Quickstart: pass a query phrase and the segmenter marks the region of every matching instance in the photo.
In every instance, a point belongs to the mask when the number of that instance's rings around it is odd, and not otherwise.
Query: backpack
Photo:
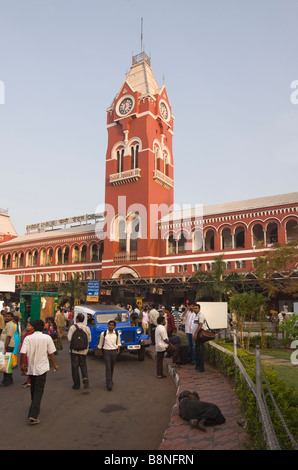
[[[76,326],[75,324],[76,329],[73,334],[71,339],[70,348],[72,350],[79,351],[84,350],[88,348],[88,338],[86,332],[76,324]]]

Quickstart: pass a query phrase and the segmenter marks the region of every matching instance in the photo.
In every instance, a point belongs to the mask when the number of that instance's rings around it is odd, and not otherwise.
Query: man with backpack
[[[80,387],[80,379],[79,368],[81,371],[82,379],[84,386],[84,388],[88,388],[89,384],[87,365],[86,359],[89,347],[89,343],[91,340],[91,333],[89,327],[83,324],[85,318],[83,313],[79,313],[76,318],[76,323],[72,325],[69,329],[68,334],[68,339],[70,343],[71,367],[73,383],[73,389],[78,390]]]

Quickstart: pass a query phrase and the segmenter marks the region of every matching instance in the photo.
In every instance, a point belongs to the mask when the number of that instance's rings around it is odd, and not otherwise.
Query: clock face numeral
[[[132,108],[133,104],[133,103],[132,99],[128,98],[126,98],[120,103],[119,108],[119,113],[123,115],[127,114]]]
[[[162,115],[162,117],[166,120],[168,119],[169,115],[167,105],[166,107],[165,103],[161,102],[160,105],[160,111]]]

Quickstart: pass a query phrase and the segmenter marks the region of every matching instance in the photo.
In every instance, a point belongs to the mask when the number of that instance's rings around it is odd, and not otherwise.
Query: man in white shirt
[[[193,331],[192,333],[193,326],[193,322],[196,315],[193,309],[194,305],[190,304],[188,309],[185,313],[184,311],[183,317],[185,318],[185,326],[186,344],[188,351],[189,362],[193,364],[195,364],[196,357],[195,348],[195,342],[193,338]]]
[[[59,369],[56,363],[54,353],[56,352],[56,348],[52,339],[49,335],[43,334],[44,324],[43,320],[36,320],[31,323],[34,329],[34,333],[25,338],[20,353],[21,370],[25,373],[26,367],[24,364],[24,360],[27,355],[28,369],[27,374],[29,375],[31,383],[31,403],[28,414],[28,424],[39,424],[40,420],[38,419],[41,401],[44,391],[47,373],[50,368],[49,363],[49,357],[54,365],[55,370]]]
[[[159,313],[156,309],[155,305],[152,305],[152,307],[149,313],[150,332],[151,341],[152,345],[155,345],[155,333],[157,325],[157,318],[159,317]]]
[[[103,356],[105,364],[106,374],[106,386],[107,390],[111,391],[113,384],[113,379],[114,367],[118,356],[120,352],[121,342],[121,332],[115,332],[116,322],[111,319],[108,323],[108,330],[102,332],[100,336],[100,340],[97,347],[98,348],[97,353],[100,357],[103,349]]]
[[[170,343],[168,337],[167,332],[165,327],[166,319],[162,316],[157,317],[157,323],[158,325],[155,332],[155,348],[157,355],[156,361],[157,373],[157,378],[164,378],[163,371],[163,363],[164,355],[167,350],[173,352],[173,365],[179,363],[179,348],[178,348]]]

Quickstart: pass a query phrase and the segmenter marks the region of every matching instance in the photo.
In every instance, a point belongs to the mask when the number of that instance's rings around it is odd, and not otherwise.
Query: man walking
[[[84,388],[88,388],[89,384],[87,365],[87,361],[86,360],[89,347],[89,344],[91,340],[91,335],[90,328],[83,323],[85,318],[83,313],[79,313],[76,318],[76,323],[69,328],[68,335],[68,339],[70,342],[71,368],[72,372],[73,385],[72,389],[78,390],[80,387],[80,379],[79,368],[81,371],[82,379],[84,386]],[[76,336],[80,334],[80,338],[76,341]],[[82,341],[82,345],[80,345],[80,341]]]
[[[31,388],[30,386],[31,398],[31,403],[28,414],[28,424],[32,425],[41,423],[38,418],[40,411],[40,406],[45,386],[47,373],[50,368],[49,363],[49,357],[57,371],[59,368],[56,363],[54,354],[56,350],[53,340],[49,335],[43,334],[44,324],[43,320],[36,320],[31,323],[34,329],[34,333],[25,337],[20,353],[21,359],[21,368],[22,372],[26,372],[27,367],[25,364],[26,359],[28,364],[28,369],[27,373],[30,378]]]
[[[1,336],[1,340],[4,344],[4,353],[12,353],[15,346],[14,337],[16,326],[13,320],[13,314],[7,311],[4,316],[4,327]],[[12,373],[3,373],[3,380],[0,384],[3,387],[11,385],[13,382]]]
[[[97,347],[99,357],[103,352],[103,358],[105,363],[106,377],[106,386],[107,390],[111,391],[113,386],[113,377],[114,369],[118,354],[120,353],[121,341],[121,332],[115,332],[116,322],[111,319],[108,323],[108,330],[101,333],[99,343]]]

